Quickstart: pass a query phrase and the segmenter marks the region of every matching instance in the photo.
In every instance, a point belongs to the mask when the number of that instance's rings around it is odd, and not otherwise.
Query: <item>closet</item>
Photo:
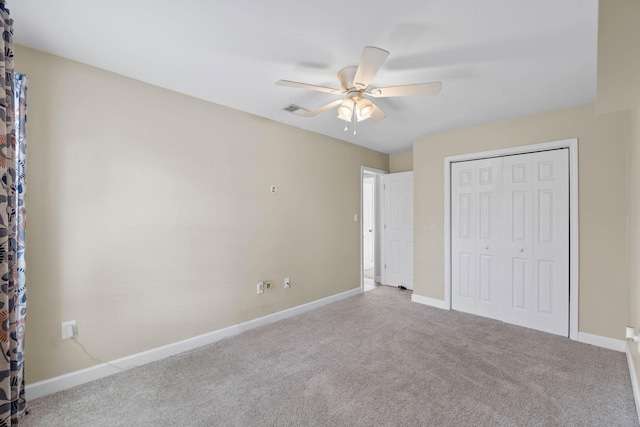
[[[452,309],[491,318],[518,325],[565,336],[569,335],[569,166],[568,149],[553,150],[453,163],[451,169],[451,249]]]

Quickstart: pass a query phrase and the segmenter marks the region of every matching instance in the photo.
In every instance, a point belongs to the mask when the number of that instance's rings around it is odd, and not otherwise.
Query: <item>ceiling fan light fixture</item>
[[[345,99],[342,103],[338,109],[338,117],[343,120],[348,121],[352,121],[354,102],[349,99]]]
[[[357,115],[357,121],[360,122],[364,121],[370,118],[371,116],[372,115],[367,116],[363,116],[365,117],[359,115],[358,113]]]
[[[373,114],[374,108],[372,102],[365,98],[361,98],[356,105],[356,109],[358,116],[358,120],[364,120],[368,118]]]
[[[388,115],[365,96],[375,98],[434,95],[439,93],[442,87],[442,82],[415,83],[397,86],[391,86],[371,89],[369,85],[390,54],[384,49],[371,46],[365,46],[359,65],[346,67],[338,72],[341,89],[334,88],[287,80],[278,80],[276,85],[310,90],[344,96],[344,98],[335,100],[313,111],[309,111],[293,104],[288,106],[285,110],[304,117],[313,117],[325,111],[338,107],[338,118],[346,122],[345,131],[347,123],[352,123],[355,135],[358,122],[372,118],[375,122],[384,118]]]

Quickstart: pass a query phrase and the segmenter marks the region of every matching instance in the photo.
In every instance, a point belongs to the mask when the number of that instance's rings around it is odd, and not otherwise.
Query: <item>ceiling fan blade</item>
[[[303,115],[305,117],[311,117],[315,116],[336,106],[341,104],[343,102],[342,98],[332,102],[321,107],[320,108],[313,111],[308,112]]]
[[[341,90],[322,86],[314,85],[286,80],[278,80],[275,84],[280,86],[284,86],[305,89],[323,92],[335,94],[341,94],[344,92]]]
[[[415,96],[434,95],[439,93],[443,84],[439,82],[422,83],[396,86],[372,89],[368,94],[374,97],[386,97],[409,96]]]
[[[354,85],[361,89],[367,88],[369,84],[389,55],[388,51],[376,47],[366,46],[364,49],[359,65],[354,78]]]
[[[371,117],[373,119],[371,120],[377,121],[381,120],[387,117],[387,114],[374,104],[374,110]]]

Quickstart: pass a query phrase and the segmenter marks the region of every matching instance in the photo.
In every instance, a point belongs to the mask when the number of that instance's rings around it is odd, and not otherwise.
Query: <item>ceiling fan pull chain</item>
[[[353,135],[356,135],[357,131],[357,122],[358,122],[355,110],[355,108],[354,107],[354,112],[352,118],[353,122],[353,126],[354,130]]]

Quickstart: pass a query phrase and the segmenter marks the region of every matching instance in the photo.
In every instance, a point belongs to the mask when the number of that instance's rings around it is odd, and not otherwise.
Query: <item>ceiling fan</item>
[[[313,112],[298,106],[291,106],[285,109],[289,111],[303,110],[307,112],[298,115],[305,117],[312,117],[338,106],[338,117],[346,122],[353,122],[355,135],[357,122],[371,118],[376,121],[384,118],[388,115],[366,97],[380,98],[388,97],[434,95],[439,93],[442,86],[441,82],[420,83],[370,89],[369,84],[389,56],[389,52],[383,49],[371,46],[365,46],[359,65],[346,67],[339,71],[337,75],[342,89],[338,89],[286,80],[279,80],[275,85],[306,89],[339,95],[344,95],[344,97],[323,106]]]

